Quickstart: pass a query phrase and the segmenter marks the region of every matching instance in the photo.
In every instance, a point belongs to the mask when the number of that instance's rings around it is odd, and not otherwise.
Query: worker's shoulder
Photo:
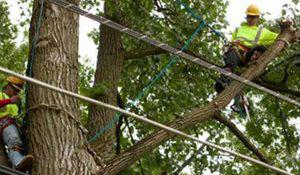
[[[263,32],[266,33],[276,33],[276,34],[278,33],[271,30],[266,27],[263,27]]]

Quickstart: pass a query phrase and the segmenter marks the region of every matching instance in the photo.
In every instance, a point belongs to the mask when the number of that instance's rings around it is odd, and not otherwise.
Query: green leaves
[[[8,6],[6,2],[1,0],[0,5],[0,14],[1,12],[0,19],[0,60],[1,66],[5,67],[12,70],[19,72],[23,72],[24,71],[25,63],[27,59],[28,54],[28,50],[27,43],[21,44],[20,46],[16,46],[15,40],[17,36],[18,32],[17,26],[12,24],[9,18],[8,19],[9,11]]]
[[[216,96],[214,89],[214,78],[219,77],[217,73],[209,71],[180,58],[173,67],[143,96],[134,112],[138,113],[159,122],[166,124],[187,113],[194,107],[202,106]],[[116,9],[111,1],[107,1],[110,12],[118,10],[122,17],[118,19],[122,24],[146,34],[151,37],[177,47],[182,46],[201,22],[196,20],[179,4],[170,0],[159,1],[145,0],[130,1],[130,0],[120,1],[120,8]],[[298,158],[295,162],[287,161],[286,141],[282,131],[282,125],[274,98],[253,89],[246,89],[247,95],[253,103],[253,110],[250,123],[234,113],[232,119],[238,126],[263,153],[277,165],[292,169],[296,172],[300,167]],[[142,167],[137,163],[125,170],[122,174],[141,174],[142,169],[147,174],[160,174],[164,172],[171,173],[189,157],[196,152],[199,145],[178,138],[174,138],[157,149],[152,154],[141,159]],[[120,81],[118,90],[125,101],[133,101],[146,84],[174,57],[168,54],[163,54],[158,56],[150,56],[146,58],[139,58],[126,61],[124,70]],[[245,162],[205,147],[203,151],[194,159],[188,168],[193,174],[200,174],[218,172],[222,174],[273,174],[268,170]],[[299,53],[299,44],[295,44],[270,65],[264,77],[277,83],[288,77],[284,84],[288,88],[295,90],[300,90],[299,70],[288,61],[290,56]],[[209,121],[186,131],[191,134],[198,135],[209,134],[215,136],[210,140],[214,143],[220,144],[226,148],[253,156],[238,139],[223,126],[213,121]],[[201,15],[215,30],[225,29],[228,24],[225,18],[226,8],[229,1],[196,1],[185,1],[196,13]],[[210,62],[222,65],[222,40],[213,34],[207,28],[203,28],[199,34],[192,42],[188,49],[198,54],[206,55]],[[109,83],[105,82],[95,88],[91,89],[93,69],[82,70],[81,93],[91,96],[104,94],[110,88]],[[135,139],[141,139],[154,132],[156,128],[131,120],[129,125],[133,131]],[[125,52],[136,49],[142,50],[149,46],[144,43],[126,35],[122,35],[122,44]],[[299,117],[299,109],[287,104],[283,103],[279,104],[288,121]],[[295,154],[298,150],[299,136],[294,126],[289,126],[290,141]],[[100,13],[100,1],[83,1],[84,7],[96,9]],[[123,149],[131,146],[130,140],[125,131],[121,143]],[[98,44],[99,39],[98,28],[89,35]],[[271,23],[266,25],[275,29],[277,24]]]

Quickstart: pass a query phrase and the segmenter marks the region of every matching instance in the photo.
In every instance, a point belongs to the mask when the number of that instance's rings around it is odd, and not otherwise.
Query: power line
[[[30,83],[55,91],[75,98],[81,100],[100,106],[119,112],[125,115],[130,116],[140,121],[144,122],[162,129],[168,132],[170,132],[176,135],[179,135],[199,143],[209,146],[218,150],[251,162],[255,164],[260,165],[266,168],[268,168],[274,171],[289,175],[293,175],[293,174],[281,169],[250,157],[234,151],[228,150],[222,147],[206,141],[187,134],[183,132],[149,119],[136,114],[131,112],[129,112],[118,107],[99,101],[93,99],[73,92],[54,86],[46,83],[27,76],[25,76],[7,69],[0,66],[0,72],[14,76],[24,80]]]
[[[148,36],[135,31],[103,17],[92,14],[68,2],[60,0],[51,0],[49,1],[69,10],[75,13],[77,13],[100,23],[107,26],[132,36],[138,39],[146,42],[157,47],[179,56],[180,56],[191,61],[209,69],[216,71],[222,74],[240,82],[265,92],[275,97],[283,100],[287,102],[295,105],[299,107],[300,107],[300,103],[299,102],[288,97],[259,85],[243,77],[237,75],[231,72],[225,70],[212,64],[184,52],[180,50],[158,41],[154,39],[148,37]]]

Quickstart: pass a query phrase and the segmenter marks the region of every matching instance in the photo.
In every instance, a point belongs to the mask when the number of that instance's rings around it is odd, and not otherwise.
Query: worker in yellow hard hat
[[[10,99],[12,103],[0,108],[0,136],[3,142],[7,148],[7,155],[13,167],[20,171],[26,172],[31,168],[33,160],[33,156],[29,155],[24,155],[21,153],[23,144],[20,135],[17,124],[16,123],[14,117],[18,115],[18,106],[17,104],[19,100],[18,95],[23,88],[24,82],[23,80],[12,76],[6,78],[7,83],[0,94],[0,100]]]
[[[246,66],[250,62],[255,60],[264,53],[267,49],[277,38],[278,34],[270,31],[263,27],[258,25],[261,14],[260,9],[255,5],[249,5],[246,11],[246,23],[242,25],[235,30],[232,35],[232,40],[229,46],[225,52],[223,57],[225,64],[224,69],[231,72],[235,72],[235,68]],[[235,97],[234,103],[231,107],[232,110],[238,113],[242,116],[249,117],[250,104],[246,97],[241,93]],[[216,81],[215,86],[216,92],[220,93],[229,85],[231,81],[227,76],[221,75],[221,77]]]
[[[259,20],[261,13],[257,5],[250,5],[246,11],[246,23],[235,30],[232,35],[232,42],[223,56],[225,64],[224,68],[228,71],[234,72],[235,68],[239,66],[243,66],[247,65],[250,61],[255,60],[264,52],[266,51],[266,47],[271,45],[277,38],[278,34],[270,31],[262,26],[258,26]],[[222,76],[216,81],[215,88],[218,93],[222,92],[227,85],[231,82],[226,76]]]

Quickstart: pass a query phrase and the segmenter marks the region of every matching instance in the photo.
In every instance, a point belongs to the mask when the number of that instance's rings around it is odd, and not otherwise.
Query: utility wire
[[[240,158],[272,170],[281,173],[289,175],[293,175],[293,174],[281,169],[271,165],[265,163],[261,161],[242,154],[234,151],[228,150],[222,147],[206,141],[187,134],[183,132],[149,119],[131,112],[129,112],[118,107],[87,97],[55,86],[46,83],[27,76],[25,76],[0,66],[0,72],[14,76],[24,80],[28,82],[29,83],[33,84],[61,93],[75,98],[81,100],[88,102],[92,104],[104,107],[121,113],[125,115],[130,116],[138,120],[149,124],[156,127],[164,130],[171,133],[175,134],[202,144],[209,146],[218,150]]]
[[[132,36],[148,43],[162,49],[174,54],[182,57],[200,65],[207,68],[218,72],[235,80],[265,92],[275,97],[283,100],[287,102],[295,105],[299,107],[300,107],[300,102],[299,102],[281,94],[269,89],[259,85],[243,77],[237,75],[231,72],[225,70],[219,67],[198,58],[189,54],[185,53],[182,51],[166,44],[153,39],[148,37],[148,36],[135,31],[103,17],[92,14],[68,2],[60,0],[51,0],[49,1],[69,10],[75,13],[77,13],[100,23],[107,26]]]

